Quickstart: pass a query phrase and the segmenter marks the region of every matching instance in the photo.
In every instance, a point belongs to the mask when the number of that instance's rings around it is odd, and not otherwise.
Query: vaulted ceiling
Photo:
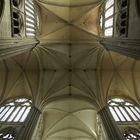
[[[131,99],[140,104],[140,72],[139,74],[140,66],[140,61],[133,59],[111,51],[105,50],[103,46],[100,44],[101,30],[99,24],[100,15],[103,1],[99,0],[36,0],[36,4],[38,5],[40,26],[39,32],[37,39],[41,42],[36,46],[31,49],[31,50],[19,55],[0,61],[0,78],[1,76],[0,88],[1,102],[11,98],[14,98],[23,96],[31,98],[36,106],[43,111],[40,119],[40,123],[38,126],[40,130],[37,140],[65,140],[69,139],[74,140],[89,140],[94,139],[98,140],[100,135],[97,130],[97,111],[106,105],[108,99],[113,96],[117,96],[126,97]]]

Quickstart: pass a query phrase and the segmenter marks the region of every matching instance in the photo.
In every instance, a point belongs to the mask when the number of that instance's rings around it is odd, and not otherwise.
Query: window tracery
[[[31,102],[32,104],[31,100],[30,100],[23,98],[19,98],[21,99],[17,99],[11,102],[6,103],[5,105],[0,107],[0,121],[3,122],[24,122],[29,113],[31,109]]]
[[[117,23],[118,31],[120,36],[127,37],[128,31],[128,19],[129,11],[128,13],[129,9],[128,11],[129,6],[127,5],[129,5],[129,1],[127,0],[121,0],[119,1],[118,2],[118,9],[119,11]]]
[[[112,115],[115,120],[115,121],[120,122],[139,122],[140,120],[140,108],[132,103],[128,101],[126,101],[123,99],[118,98],[114,98],[114,99],[109,100],[108,105],[109,103],[109,109]]]
[[[22,14],[20,13],[22,13],[19,8],[20,2],[19,0],[11,0],[11,15],[12,19],[11,17],[12,29],[12,35],[13,37],[20,36],[21,35],[21,31],[22,19]]]
[[[14,129],[15,128],[5,128],[5,129],[0,131],[0,140],[15,140],[16,134],[16,133]]]
[[[138,129],[131,128],[127,128],[129,129],[125,130],[124,137],[126,140],[139,140],[140,138],[140,131],[136,130]]]

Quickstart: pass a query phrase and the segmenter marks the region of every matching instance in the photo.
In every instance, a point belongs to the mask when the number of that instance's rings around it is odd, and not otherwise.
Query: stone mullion
[[[20,131],[23,133],[19,135],[17,139],[18,140],[30,140],[34,131],[36,125],[38,120],[41,113],[37,108],[33,107],[32,108],[29,114],[28,115],[27,119],[25,120],[25,124],[24,125],[21,129]]]
[[[123,137],[118,127],[119,126],[117,126],[115,121],[111,115],[111,114],[108,107],[107,106],[103,108],[103,109],[98,112],[99,115],[101,119],[105,130],[108,137],[108,140],[122,140],[123,138]]]

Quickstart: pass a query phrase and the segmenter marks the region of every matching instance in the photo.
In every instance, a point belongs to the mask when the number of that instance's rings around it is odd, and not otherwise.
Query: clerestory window
[[[114,9],[115,5],[114,7],[115,3],[114,5],[114,0],[106,0],[104,9],[104,13],[102,15],[100,19],[100,24],[101,28],[103,31],[104,36],[110,37],[113,36],[113,31],[114,17]]]
[[[25,0],[25,8],[26,22],[26,36],[35,36],[36,32],[37,20],[35,13],[35,8],[34,1],[32,0]]]
[[[120,122],[139,122],[140,120],[140,107],[138,106],[137,106],[131,102],[128,101],[123,99],[118,98],[114,98],[114,99],[109,100],[108,105],[109,103],[109,108],[112,115],[115,120],[115,121]]]
[[[8,102],[4,105],[0,107],[0,121],[3,122],[24,122],[28,115],[31,109],[31,102],[32,104],[31,100],[25,98],[21,98],[10,102]]]

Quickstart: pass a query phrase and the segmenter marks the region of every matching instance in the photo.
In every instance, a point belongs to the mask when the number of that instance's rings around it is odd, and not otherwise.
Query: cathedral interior
[[[0,93],[0,140],[140,140],[140,9],[140,0],[0,0]]]

